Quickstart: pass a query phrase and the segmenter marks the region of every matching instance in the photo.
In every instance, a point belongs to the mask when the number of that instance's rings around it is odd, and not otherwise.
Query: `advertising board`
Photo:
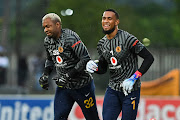
[[[19,96],[12,95],[8,96],[0,96],[0,120],[53,120],[54,118],[54,109],[53,96]],[[180,120],[180,98],[166,97],[142,97],[140,102],[139,107],[137,118],[137,120],[149,120],[153,118],[157,120]],[[79,106],[75,103],[72,109],[68,120],[85,120],[85,119]],[[97,106],[99,115],[101,120],[102,120],[102,111],[103,97],[101,96],[97,96]],[[120,115],[117,120],[121,120],[121,113]]]

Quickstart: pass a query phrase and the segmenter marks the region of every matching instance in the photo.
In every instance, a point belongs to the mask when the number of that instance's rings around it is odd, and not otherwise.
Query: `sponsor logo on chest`
[[[53,55],[56,56],[56,62],[59,64],[61,64],[63,61],[62,57],[60,55],[60,51],[62,52],[63,51],[63,47],[62,49],[60,48],[61,49],[59,52],[59,48],[58,50],[53,50]]]

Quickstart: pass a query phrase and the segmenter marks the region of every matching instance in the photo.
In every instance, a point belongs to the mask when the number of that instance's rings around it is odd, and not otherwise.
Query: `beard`
[[[50,38],[56,39],[57,38],[57,34],[54,32],[49,35],[48,36],[47,34],[48,38],[52,39]]]
[[[112,29],[105,31],[103,28],[103,33],[106,34],[110,34],[114,31],[116,26],[115,25]]]
[[[52,35],[48,35],[47,34],[48,38],[53,38]]]

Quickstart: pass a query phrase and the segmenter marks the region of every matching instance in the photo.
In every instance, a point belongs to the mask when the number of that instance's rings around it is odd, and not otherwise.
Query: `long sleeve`
[[[150,52],[144,47],[138,54],[138,55],[144,59],[139,69],[137,70],[143,74],[141,75],[145,74],[152,64],[154,60],[154,58]]]

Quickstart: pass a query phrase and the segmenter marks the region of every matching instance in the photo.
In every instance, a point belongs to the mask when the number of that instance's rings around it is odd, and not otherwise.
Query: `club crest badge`
[[[118,52],[118,54],[121,50],[120,46],[117,46],[116,48],[116,52]]]
[[[115,57],[111,57],[110,60],[112,65],[115,65],[113,66],[117,65],[117,59]]]
[[[63,52],[63,48],[60,46],[59,48],[58,46],[58,50],[61,54]]]
[[[56,56],[56,59],[57,63],[61,64],[63,61],[63,60],[60,56]]]
[[[53,50],[53,55],[59,55],[59,54],[58,50]]]

